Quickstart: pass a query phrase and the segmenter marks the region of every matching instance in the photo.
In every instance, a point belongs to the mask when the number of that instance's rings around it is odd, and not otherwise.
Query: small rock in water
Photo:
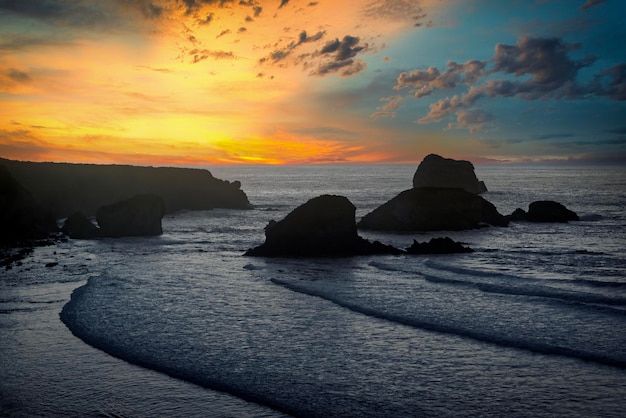
[[[441,238],[433,238],[428,242],[418,243],[415,239],[411,246],[406,249],[407,254],[444,254],[465,253],[469,253],[474,251],[473,249],[464,246],[448,237],[443,237]]]

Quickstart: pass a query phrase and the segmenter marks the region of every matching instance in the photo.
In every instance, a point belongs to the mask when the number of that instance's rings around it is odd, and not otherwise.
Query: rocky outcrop
[[[415,239],[412,245],[406,249],[406,253],[411,254],[444,254],[467,253],[473,252],[473,249],[466,247],[460,243],[457,242],[448,237],[442,237],[440,238],[433,238],[428,242],[419,243]]]
[[[566,208],[563,204],[553,201],[535,201],[530,204],[528,212],[526,212],[520,208],[516,209],[512,214],[507,217],[510,221],[546,222],[565,223],[569,221],[578,221],[579,219],[578,215],[574,212]]]
[[[155,194],[161,196],[164,200],[167,213],[183,210],[204,210],[216,208],[249,209],[251,206],[238,181],[229,182],[215,178],[209,170],[165,167],[143,167],[119,165],[107,165],[22,162],[0,159],[0,164],[4,164],[19,183],[30,191],[36,201],[51,212],[56,219],[64,218],[76,211],[92,217],[100,206],[132,197],[139,194]]]
[[[46,239],[51,233],[58,232],[58,227],[53,216],[47,211],[42,208],[29,192],[11,174],[8,169],[0,165],[0,226],[2,230],[0,234],[0,246],[13,246],[30,245],[32,240]]]
[[[101,236],[110,237],[139,236],[151,236],[163,234],[161,220],[165,213],[165,208],[163,199],[155,195],[138,195],[129,199],[118,202],[111,205],[103,206],[97,210],[96,218],[100,229]]]
[[[63,233],[73,239],[90,239],[102,236],[100,229],[95,225],[81,212],[75,212],[68,217],[64,222],[62,229]]]
[[[416,172],[413,178],[413,188],[429,187],[444,188],[461,188],[471,193],[480,194],[487,191],[485,184],[476,177],[472,163],[468,161],[445,158],[435,154],[430,154],[420,163]]]
[[[378,208],[364,216],[358,224],[359,228],[375,230],[406,231],[415,231],[462,230],[473,229],[488,225],[497,226],[505,226],[509,223],[497,210],[494,205],[478,195],[461,189],[439,188],[414,188],[403,192]]]
[[[324,195],[313,199],[296,208],[283,219],[277,222],[271,221],[265,229],[266,240],[263,244],[247,251],[244,255],[272,257],[278,256],[297,257],[336,257],[375,254],[397,254],[403,251],[377,242],[372,243],[358,235],[355,220],[355,206],[344,196]]]

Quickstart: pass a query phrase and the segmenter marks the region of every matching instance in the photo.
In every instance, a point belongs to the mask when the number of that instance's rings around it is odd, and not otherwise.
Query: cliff
[[[166,212],[170,213],[180,210],[201,210],[217,208],[249,209],[251,206],[238,181],[231,182],[214,178],[209,170],[165,167],[143,167],[123,165],[108,165],[20,162],[0,158],[0,165],[4,165],[19,184],[29,191],[35,201],[48,210],[57,218],[62,218],[79,211],[92,217],[100,206],[126,199],[138,194],[154,194],[163,197]]]
[[[36,203],[30,192],[19,184],[5,167],[0,164],[0,223],[2,230],[0,234],[0,247],[26,245],[35,240],[46,238],[50,233],[57,232],[58,228],[54,219],[49,212]]]

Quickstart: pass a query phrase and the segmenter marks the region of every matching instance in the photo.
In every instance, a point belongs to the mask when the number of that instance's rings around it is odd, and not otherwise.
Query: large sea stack
[[[463,160],[456,160],[448,158],[444,158],[435,154],[430,154],[423,159],[413,177],[413,188],[429,187],[446,188],[461,188],[471,193],[478,194],[484,193],[488,190],[483,182],[478,180],[474,171],[474,167],[471,162]]]
[[[229,182],[215,178],[209,170],[165,167],[142,167],[122,165],[107,165],[22,162],[0,159],[0,164],[5,165],[14,178],[31,193],[34,199],[57,219],[66,217],[75,212],[81,212],[87,216],[94,216],[100,206],[130,198],[139,194],[154,194],[163,197],[166,212],[170,213],[180,210],[202,210],[218,208],[245,209],[252,208],[238,181]]]
[[[414,188],[403,192],[378,208],[364,216],[358,224],[358,228],[374,230],[407,231],[439,231],[446,230],[451,231],[473,229],[488,225],[497,226],[505,226],[509,223],[497,210],[495,206],[480,196],[461,189],[439,188]]]
[[[263,244],[246,252],[247,256],[284,257],[339,257],[372,254],[397,254],[403,251],[376,242],[372,243],[358,235],[355,220],[355,207],[345,196],[323,195],[312,199],[295,209],[279,222],[271,221],[265,229],[266,240]]]
[[[484,183],[477,180],[472,164],[467,161],[458,161],[430,154],[421,162],[413,178],[414,188],[402,192],[397,196],[363,217],[358,224],[358,228],[375,230],[410,231],[467,230],[489,225],[496,226],[508,226],[508,220],[498,212],[494,205],[477,194],[487,191]]]

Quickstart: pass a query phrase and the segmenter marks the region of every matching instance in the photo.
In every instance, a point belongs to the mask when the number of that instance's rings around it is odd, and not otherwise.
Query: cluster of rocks
[[[358,235],[355,214],[356,208],[346,197],[333,195],[323,195],[312,199],[295,209],[279,222],[271,221],[265,229],[266,239],[263,244],[247,251],[244,255],[251,256],[278,257],[339,257],[363,255],[376,255],[380,254],[395,255],[406,253],[412,254],[466,252],[471,250],[447,238],[434,239],[427,243],[415,243],[405,251],[376,241],[371,242]]]
[[[485,184],[476,177],[473,166],[470,162],[453,160],[431,154],[422,161],[413,178],[413,188],[405,191],[364,216],[357,224],[355,220],[355,207],[347,198],[340,196],[322,196],[313,199],[297,208],[280,221],[271,221],[265,229],[266,239],[262,245],[249,250],[245,254],[251,256],[300,256],[311,257],[380,254],[443,254],[472,252],[473,250],[447,237],[435,238],[423,243],[414,242],[412,246],[403,250],[377,242],[369,242],[358,235],[357,229],[414,232],[439,231],[457,231],[492,226],[505,227],[512,221],[547,222],[564,222],[578,219],[575,213],[556,202],[540,201],[531,203],[528,212],[518,209],[507,217],[499,213],[494,205],[479,195],[487,191]]]
[[[576,214],[559,203],[551,201],[531,202],[528,211],[519,209],[507,216],[501,215],[494,205],[479,195],[487,191],[485,184],[476,177],[471,162],[454,160],[431,154],[421,162],[413,178],[413,188],[404,191],[366,215],[357,223],[355,219],[356,207],[344,196],[325,195],[312,199],[294,210],[280,221],[270,221],[265,230],[266,239],[262,245],[248,250],[245,254],[250,256],[331,257],[380,254],[437,254],[471,252],[471,249],[446,237],[423,243],[414,242],[409,248],[402,250],[376,241],[371,242],[359,236],[357,229],[422,232],[429,231],[457,231],[492,226],[504,227],[515,221],[542,222],[565,222],[579,219]],[[240,190],[240,182],[230,183],[215,179],[205,170],[174,169],[168,172],[159,169],[118,167],[107,166],[103,172],[111,181],[121,174],[143,177],[139,184],[147,185],[154,180],[150,175],[172,184],[163,186],[171,202],[154,193],[141,193],[108,205],[100,206],[95,210],[96,226],[84,211],[74,211],[65,221],[61,231],[70,238],[87,239],[104,237],[151,236],[163,234],[161,220],[170,207],[193,209],[203,209],[218,203],[224,207],[251,208],[247,198]],[[59,231],[54,214],[38,205],[37,200],[15,179],[7,168],[0,166],[0,220],[5,227],[0,246],[17,245],[21,239],[35,239]],[[43,164],[34,168],[55,173],[99,171],[104,169],[75,165],[61,165],[57,167]],[[202,189],[202,196],[211,195],[209,201],[192,197],[199,186],[185,183],[191,178],[207,180],[209,175],[213,186]]]

